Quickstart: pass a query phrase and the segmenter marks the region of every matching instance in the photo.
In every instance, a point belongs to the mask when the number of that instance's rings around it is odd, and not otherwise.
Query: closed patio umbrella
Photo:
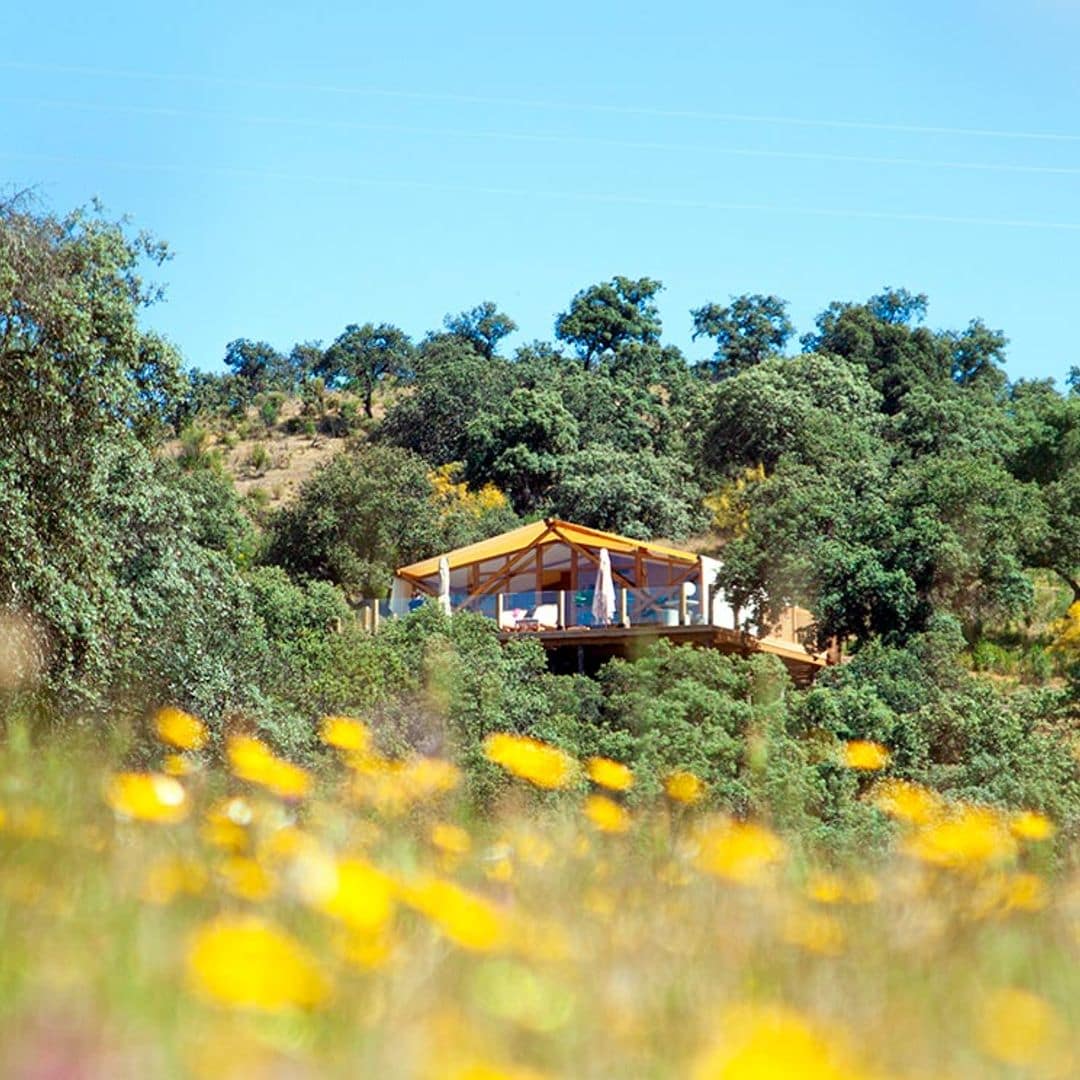
[[[438,603],[441,609],[448,615],[452,613],[450,589],[450,571],[448,559],[444,556],[439,561],[439,586]]]
[[[592,614],[595,621],[601,625],[609,625],[613,620],[616,607],[616,598],[609,551],[605,548],[601,548],[599,552],[599,567],[597,575],[592,607]]]

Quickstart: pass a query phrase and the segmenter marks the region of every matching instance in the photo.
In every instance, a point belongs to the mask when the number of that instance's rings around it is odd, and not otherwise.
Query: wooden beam
[[[560,536],[560,539],[570,547],[572,552],[576,552],[583,556],[599,568],[600,562],[599,557],[593,554],[589,549],[582,547],[566,537]],[[612,567],[612,572],[613,580],[621,583],[629,588],[633,588],[633,582],[619,571]]]
[[[499,585],[509,580],[514,569],[528,558],[536,549],[542,545],[545,539],[553,531],[550,526],[546,530],[509,560],[501,572],[488,580],[474,593],[464,600],[458,610],[465,610],[478,599],[495,591]]]

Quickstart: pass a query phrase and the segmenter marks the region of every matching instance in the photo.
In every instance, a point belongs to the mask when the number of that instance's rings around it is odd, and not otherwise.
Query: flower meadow
[[[14,727],[0,753],[0,1076],[201,1076],[231,1078],[353,1076],[526,1080],[548,1077],[706,1078],[1071,1077],[1080,1074],[1080,880],[1074,855],[1046,816],[945,800],[930,790],[890,776],[889,748],[865,742],[844,746],[842,762],[859,775],[861,796],[893,824],[890,853],[861,863],[827,861],[761,820],[736,820],[712,809],[707,786],[690,772],[671,773],[655,803],[635,804],[633,770],[608,758],[577,760],[558,748],[506,731],[483,742],[484,763],[512,780],[492,806],[480,809],[466,797],[459,765],[431,757],[385,758],[363,720],[329,716],[320,725],[323,759],[301,765],[284,759],[255,734],[233,734],[216,746],[196,717],[166,707],[151,718],[153,752],[70,738],[38,748]]]

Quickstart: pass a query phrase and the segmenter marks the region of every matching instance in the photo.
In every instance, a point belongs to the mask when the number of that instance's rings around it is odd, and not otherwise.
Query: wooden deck
[[[548,652],[550,666],[554,672],[592,674],[607,660],[615,656],[632,659],[658,639],[665,638],[674,644],[716,649],[724,653],[748,656],[760,651],[778,656],[785,665],[797,685],[807,686],[825,665],[825,660],[812,655],[796,644],[772,638],[759,639],[740,631],[707,625],[644,625],[627,627],[619,626],[558,629],[501,631],[499,637],[504,642],[524,638],[536,638]]]

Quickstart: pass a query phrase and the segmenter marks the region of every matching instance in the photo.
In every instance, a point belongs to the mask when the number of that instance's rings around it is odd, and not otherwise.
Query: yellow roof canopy
[[[593,549],[607,548],[610,553],[632,554],[641,551],[644,555],[689,566],[698,564],[698,556],[692,553],[649,542],[637,540],[552,518],[548,518],[451,551],[399,568],[396,574],[407,579],[420,580],[438,574],[440,559],[445,557],[451,570],[513,555],[545,544],[562,543]]]

